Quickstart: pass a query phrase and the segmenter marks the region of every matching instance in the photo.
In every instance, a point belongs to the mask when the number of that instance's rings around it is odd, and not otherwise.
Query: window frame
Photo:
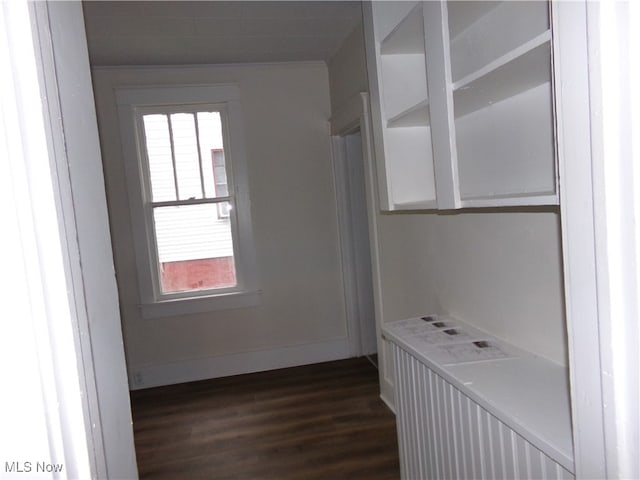
[[[115,90],[126,174],[138,280],[140,307],[143,318],[163,317],[258,305],[260,292],[258,283],[251,217],[244,134],[239,87],[235,85],[181,85],[145,87],[122,87]],[[154,204],[167,202],[153,202],[142,115],[160,111],[164,113],[187,113],[201,111],[219,111],[221,116],[227,183],[229,194],[223,199],[231,201],[230,223],[231,227],[237,284],[233,287],[165,293],[160,292],[160,269],[153,217]],[[216,201],[203,203],[220,203]]]

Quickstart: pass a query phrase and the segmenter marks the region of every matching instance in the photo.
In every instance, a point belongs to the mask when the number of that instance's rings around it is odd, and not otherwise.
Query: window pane
[[[196,133],[194,115],[190,113],[178,113],[170,115],[175,154],[176,171],[178,183],[178,190],[179,200],[196,199],[203,198],[200,170],[200,163]]]
[[[231,228],[228,215],[221,215],[221,210],[228,212],[230,206],[227,201],[219,204],[208,204],[181,206],[160,207],[154,208],[154,216],[162,293],[221,288],[235,286],[237,282],[236,278]]]
[[[226,168],[224,154],[223,150],[212,150],[213,172],[216,196],[226,196],[229,194],[228,190]]]
[[[171,148],[168,125],[168,116],[161,114],[157,115],[144,115],[143,117],[147,155],[148,157],[153,201],[165,201],[176,200],[173,163],[172,164]]]
[[[204,178],[205,194],[207,198],[213,198],[228,195],[228,191],[222,191],[216,187],[216,181],[220,173],[224,175],[224,182],[226,185],[226,172],[224,164],[224,150],[221,118],[219,112],[198,112],[197,117],[200,136],[200,143],[203,160],[203,174]],[[216,171],[214,172],[213,158],[214,152],[218,152],[223,157],[221,168],[216,167]]]

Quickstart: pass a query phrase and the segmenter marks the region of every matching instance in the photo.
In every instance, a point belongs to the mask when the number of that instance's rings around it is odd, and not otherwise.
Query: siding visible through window
[[[232,234],[229,215],[231,200],[228,187],[220,112],[201,112],[147,114],[143,116],[145,139],[153,200],[152,204],[161,289],[162,293],[231,287],[236,284]],[[211,152],[212,162],[203,161],[203,152]]]

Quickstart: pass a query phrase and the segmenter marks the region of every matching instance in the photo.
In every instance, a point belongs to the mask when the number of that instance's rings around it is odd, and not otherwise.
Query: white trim
[[[589,95],[589,66],[587,52],[587,25],[585,2],[553,2],[554,65],[557,127],[558,167],[560,182],[560,196],[565,296],[570,364],[571,399],[575,473],[577,478],[605,478],[603,414],[597,295],[598,279],[594,261],[595,244],[594,231],[593,178],[590,166],[592,154],[589,139],[591,133]]]
[[[640,398],[640,340],[639,313],[640,233],[638,229],[640,184],[638,140],[640,121],[640,106],[638,100],[638,80],[640,76],[638,33],[640,26],[640,10],[635,2],[588,2],[586,7],[589,37],[589,76],[591,115],[591,133],[596,267],[597,277],[597,296],[606,469],[607,478],[640,478],[640,415],[638,409]]]
[[[336,135],[332,136],[332,160],[336,198],[337,214],[339,230],[339,245],[346,319],[353,356],[371,355],[377,353],[377,330],[375,326],[374,302],[372,288],[370,242],[368,238],[369,227],[367,217],[368,205],[365,186],[364,152],[351,152],[358,148],[362,149],[359,125],[359,117],[356,117],[354,133]]]
[[[90,406],[91,434],[94,440],[94,452],[98,465],[104,464],[106,472],[94,472],[100,478],[137,478],[137,470],[127,386],[126,369],[117,290],[114,269],[101,156],[82,9],[82,4],[75,2],[47,2],[48,23],[42,27],[51,37],[52,70],[48,75],[55,88],[48,92],[49,105],[59,104],[50,113],[50,119],[57,122],[53,133],[59,135],[59,150],[56,154],[59,182],[69,182],[61,193],[73,202],[72,209],[63,211],[67,240],[71,245],[70,250],[77,264],[72,265],[77,308],[80,313],[79,328],[88,398]],[[44,56],[46,48],[41,41]]]
[[[363,124],[363,115],[366,110],[367,97],[365,93],[357,93],[350,98],[341,109],[334,113],[330,120],[330,127],[332,134],[332,164],[336,197],[337,215],[339,227],[339,245],[346,315],[352,356],[370,355],[377,352],[378,327],[375,327],[376,346],[374,351],[365,338],[372,332],[368,329],[366,314],[368,309],[363,302],[370,300],[362,298],[362,290],[359,286],[360,281],[369,281],[356,271],[357,257],[351,209],[351,192],[350,178],[353,174],[349,172],[348,136],[360,131],[361,143],[364,137],[361,131]],[[362,145],[362,170],[366,177],[366,150]],[[369,210],[369,199],[365,197],[367,213]],[[363,177],[366,197],[366,178]],[[367,218],[368,231],[370,231],[369,223]]]
[[[145,304],[139,305],[142,319],[149,319],[194,314],[236,308],[245,308],[257,306],[261,304],[261,297],[262,291],[252,291],[232,292],[216,295],[183,298],[166,300]]]
[[[211,106],[218,104],[224,104],[230,101],[240,99],[239,87],[234,84],[219,84],[213,85],[195,84],[193,85],[159,86],[138,86],[118,87],[115,92],[116,102],[119,107],[129,107],[133,105],[137,107],[146,106],[196,104]]]
[[[381,399],[394,414],[396,414],[396,410],[394,402],[390,402],[387,395],[383,392],[381,392],[380,397]]]
[[[338,223],[341,276],[343,285],[342,286],[345,308],[345,312],[351,356],[357,357],[362,355],[361,339],[362,333],[358,319],[358,313],[354,264],[355,260],[352,247],[353,243],[353,231],[349,222],[350,216],[348,212],[348,176],[346,164],[346,148],[344,138],[336,135],[331,137],[333,175],[336,200],[336,212]]]
[[[382,141],[382,127],[385,123],[383,111],[384,103],[377,100],[372,102],[368,97],[366,108],[367,112],[366,116],[370,131],[367,148],[370,150],[369,157],[372,161],[369,167],[372,173],[369,177],[377,183],[371,185],[371,207],[375,213],[380,209],[393,210],[394,206],[391,201],[392,194],[387,188],[392,184],[387,181],[388,172],[384,161],[384,145]],[[369,91],[376,99],[380,97],[380,91],[379,78],[382,78],[380,66],[377,61],[379,46],[375,38],[373,16],[373,1],[366,1],[362,3],[363,15],[363,23],[365,43],[365,52],[367,68]],[[373,128],[379,134],[373,135]]]
[[[39,285],[40,294],[21,304],[20,313],[6,317],[16,319],[29,313],[37,315],[35,335],[37,351],[21,361],[19,354],[11,358],[20,381],[29,382],[23,389],[18,382],[6,382],[21,402],[16,408],[0,408],[19,421],[19,410],[27,412],[28,418],[14,433],[9,427],[0,434],[14,450],[21,447],[18,439],[27,432],[29,445],[20,458],[1,448],[3,454],[22,462],[33,461],[64,461],[62,472],[54,478],[137,478],[135,455],[117,296],[108,226],[98,137],[81,4],[76,2],[41,2],[29,4],[17,1],[0,5],[5,13],[19,9],[30,9],[31,25],[22,25],[14,19],[6,32],[11,42],[15,39],[21,51],[6,75],[20,77],[19,90],[24,92],[33,87],[33,75],[37,67],[36,89],[29,92],[27,99],[20,98],[19,92],[3,87],[2,92],[15,96],[10,102],[0,101],[3,109],[18,100],[19,120],[10,125],[28,136],[23,145],[29,154],[22,162],[18,153],[5,160],[18,161],[12,175],[2,179],[12,182],[17,191],[23,226],[35,220],[32,229],[14,230],[8,238],[22,237],[20,250],[25,253],[24,266],[40,265],[40,275],[32,278],[31,286]],[[47,418],[45,435],[28,426],[43,413]],[[26,366],[41,363],[41,379],[29,378]],[[32,345],[21,345],[17,336],[5,335],[24,356]],[[26,169],[28,186],[18,185],[15,174]],[[29,406],[38,401],[47,411],[41,412]],[[40,386],[45,388],[39,395],[29,393]],[[28,243],[30,234],[35,234],[36,246]],[[48,442],[49,452],[43,452],[38,448]],[[29,327],[28,322],[20,322],[21,330]],[[20,141],[19,135],[14,135],[11,142]],[[35,49],[28,52],[33,38]]]
[[[318,343],[285,347],[269,350],[246,352],[202,358],[151,366],[133,367],[129,373],[131,390],[183,383],[222,377],[277,369],[338,360],[349,358],[349,341],[345,338]]]
[[[594,262],[595,248],[593,206],[593,183],[591,167],[590,122],[589,87],[589,69],[586,41],[586,8],[584,2],[558,2],[553,4],[553,18],[558,158],[560,182],[564,277],[570,368],[575,473],[577,478],[605,478],[603,416],[597,296],[598,280]]]
[[[89,331],[89,321],[83,282],[83,277],[78,240],[71,181],[65,142],[65,133],[62,120],[61,101],[56,72],[57,65],[54,56],[54,49],[49,14],[50,5],[44,2],[33,3],[31,9],[33,34],[39,49],[39,64],[41,88],[47,101],[44,107],[45,126],[47,133],[50,159],[58,188],[55,192],[58,220],[63,231],[62,242],[63,253],[65,257],[66,281],[70,290],[69,299],[71,314],[74,318],[75,339],[77,354],[86,367],[82,371],[81,385],[85,398],[83,409],[87,427],[86,441],[89,452],[89,461],[91,472],[100,479],[106,477],[107,461],[101,423],[98,399],[97,372],[91,366],[93,362]],[[74,28],[68,28],[67,33],[74,35]]]
[[[338,111],[333,113],[330,119],[331,131],[332,135],[345,135],[350,133],[355,129],[360,128],[363,105],[362,93],[358,93],[358,94],[351,96]]]
[[[633,123],[640,113],[632,108],[633,94],[637,95],[638,85],[628,76],[637,66],[637,43],[631,42],[631,34],[640,27],[630,14],[630,2],[580,2],[553,2],[554,50],[558,144],[566,305],[570,361],[575,470],[577,478],[638,478],[640,471],[637,453],[639,448],[638,379],[638,262],[640,250],[637,223],[638,214],[637,151],[633,151]]]
[[[257,266],[253,236],[246,162],[244,127],[240,102],[240,87],[235,84],[172,84],[161,86],[149,85],[115,86],[114,93],[118,107],[119,123],[130,204],[131,224],[133,234],[141,308],[144,318],[162,317],[257,305],[260,297],[254,294],[258,289]],[[236,270],[237,284],[234,288],[222,289],[218,293],[215,289],[187,294],[161,294],[158,282],[158,265],[153,221],[149,206],[151,197],[149,181],[144,159],[138,158],[144,148],[135,116],[139,113],[138,108],[154,105],[181,105],[200,104],[205,108],[215,103],[222,114],[224,140],[230,191],[234,207],[230,217]]]
[[[0,333],[3,343],[0,353],[0,381],[4,387],[0,405],[0,467],[7,477],[15,478],[37,461],[52,465],[66,478],[91,476],[96,470],[88,423],[87,402],[82,393],[85,386],[83,365],[78,336],[78,317],[74,309],[77,292],[69,288],[69,255],[60,206],[69,192],[58,189],[56,157],[51,145],[49,110],[40,102],[44,94],[43,76],[52,74],[42,64],[41,35],[49,32],[37,22],[35,12],[25,0],[0,4],[0,221],[2,225],[3,275],[0,281],[0,294],[3,311]]]
[[[377,218],[378,212],[377,189],[379,185],[377,177],[374,142],[371,123],[370,101],[368,93],[364,92],[361,94],[362,104],[362,111],[360,125],[362,137],[363,157],[365,164],[366,179],[365,184],[367,195],[369,232],[372,267],[372,275],[374,295],[374,303],[376,322],[376,333],[378,344],[378,363],[380,382],[381,398],[395,412],[394,404],[395,400],[393,376],[393,371],[387,368],[389,364],[390,353],[387,340],[382,337],[382,325],[384,321],[383,292],[381,270],[379,230]]]
[[[266,67],[273,66],[290,66],[294,67],[303,66],[326,66],[326,62],[321,60],[315,61],[296,61],[266,62],[244,63],[201,64],[188,64],[177,67],[174,65],[128,65],[124,66],[120,65],[100,66],[93,67],[92,70],[98,71],[102,70],[107,71],[111,70],[124,71],[157,70],[169,70],[179,72],[186,70],[198,70],[225,69],[238,67],[241,68],[253,68],[262,66]]]
[[[367,199],[367,205],[374,303],[380,386],[380,395],[384,402],[393,410],[394,400],[393,373],[387,367],[390,362],[387,359],[389,352],[386,340],[381,337],[381,327],[383,320],[383,296],[380,260],[380,245],[377,220],[378,211],[377,190],[378,185],[371,122],[371,115],[369,107],[369,95],[365,92],[361,92],[348,101],[345,108],[335,113],[332,118],[331,132],[340,133],[348,133],[354,128],[359,128],[361,133],[362,150],[365,174],[365,187]]]

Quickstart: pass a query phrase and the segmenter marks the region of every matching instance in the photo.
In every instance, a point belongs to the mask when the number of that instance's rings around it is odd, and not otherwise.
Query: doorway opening
[[[367,204],[362,136],[359,127],[341,135],[334,136],[334,167],[336,183],[337,201],[345,296],[351,350],[352,356],[366,356],[377,369],[377,341],[372,276],[372,271]]]

